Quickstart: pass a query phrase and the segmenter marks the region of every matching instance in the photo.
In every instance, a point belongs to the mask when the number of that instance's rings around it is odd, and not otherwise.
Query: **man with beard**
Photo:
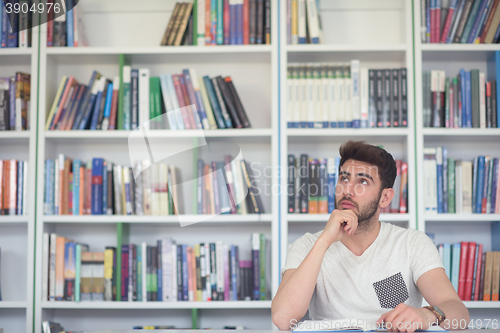
[[[469,314],[453,287],[445,272],[437,249],[425,233],[411,229],[406,229],[379,221],[380,210],[389,205],[394,195],[393,185],[397,173],[396,164],[392,156],[384,149],[361,142],[347,141],[340,148],[339,180],[335,191],[336,209],[332,212],[324,229],[314,234],[307,233],[291,245],[282,272],[282,281],[272,303],[272,319],[277,328],[289,330],[308,312],[312,320],[333,319],[353,319],[366,320],[378,318],[377,323],[383,322],[388,330],[413,332],[417,329],[427,329],[435,323],[446,329],[459,328],[465,329],[469,321]],[[422,295],[431,306],[422,307]],[[452,327],[452,322],[462,323]]]

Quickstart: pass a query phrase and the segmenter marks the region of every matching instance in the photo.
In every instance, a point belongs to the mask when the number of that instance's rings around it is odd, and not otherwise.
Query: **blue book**
[[[88,85],[84,95],[81,103],[78,108],[76,117],[72,127],[72,131],[78,129],[82,121],[87,109],[87,105],[90,104],[90,108],[88,111],[89,114],[94,102],[90,99],[94,91],[95,81],[99,79],[101,75],[97,71],[93,71]],[[95,101],[95,94],[94,99]],[[97,94],[97,92],[94,93]]]
[[[466,112],[467,106],[466,108],[467,103],[466,84],[465,85],[466,79],[465,70],[462,68],[459,73],[460,77],[461,100],[462,110],[462,117],[461,127],[464,128],[466,127]]]
[[[472,287],[471,296],[470,300],[474,300],[475,294],[477,291],[479,294],[479,290],[476,291],[476,278],[479,279],[479,278],[477,270],[478,260],[479,256],[480,244],[476,244],[475,255],[473,272],[473,276]],[[473,246],[474,243],[469,243],[470,245],[468,246]],[[470,248],[469,253],[471,250]],[[480,271],[479,274],[480,276]]]
[[[90,130],[96,130],[99,116],[101,103],[103,96],[103,91],[106,80],[102,78],[101,78],[98,84],[98,89],[92,113],[91,123],[90,126]]]
[[[492,190],[490,212],[486,212],[489,213],[494,213],[496,208],[497,188],[499,186],[498,182],[499,164],[499,160],[498,158],[494,158],[493,167],[493,171]]]
[[[230,19],[230,23],[229,36],[224,36],[224,44],[236,45],[237,44],[236,39],[237,35],[236,30],[237,32],[236,23],[237,22],[236,15],[236,7],[237,5],[233,3],[229,3]],[[227,41],[227,38],[225,37],[229,37]]]
[[[458,286],[459,274],[460,264],[461,248],[461,244],[459,243],[455,243],[453,244],[452,245],[452,251],[451,278],[451,282],[455,290],[458,292]]]
[[[51,215],[49,205],[49,198],[50,192],[49,188],[51,184],[51,180],[50,173],[51,172],[50,165],[50,161],[52,161],[48,159],[45,161],[44,170],[45,183],[44,196],[44,215]]]
[[[163,245],[161,240],[158,240],[157,243],[158,254],[157,267],[157,301],[162,301],[163,297],[163,278],[162,261],[161,261],[163,249],[162,251],[162,245]]]
[[[474,43],[478,35],[484,20],[488,11],[488,3],[492,2],[490,1],[492,0],[483,0],[473,25],[471,32],[467,41],[467,43]]]
[[[188,295],[188,277],[187,256],[187,246],[186,244],[182,244],[182,294],[184,302],[189,300]]]
[[[206,89],[209,100],[213,110],[215,119],[218,127],[219,129],[223,129],[227,127],[226,126],[223,118],[222,115],[221,106],[220,108],[219,102],[216,96],[214,88],[212,82],[209,77],[210,76],[204,76],[203,79]]]
[[[67,46],[70,47],[74,47],[74,20],[73,7],[74,9],[73,1],[75,0],[66,0],[66,8],[71,10],[67,10],[66,15],[66,24],[67,42]]]
[[[177,260],[174,266],[177,269],[175,269],[177,276],[177,300],[179,301],[183,301],[183,277],[182,252],[183,254],[182,248],[183,246],[179,244],[178,246],[177,244]]]
[[[484,180],[485,170],[485,156],[479,156],[478,159],[476,183],[477,184],[476,188],[475,203],[475,213],[481,213],[481,208],[483,193]]]
[[[465,82],[466,104],[466,127],[468,128],[472,128],[472,108],[471,87],[471,75],[470,71],[466,71],[465,74]]]
[[[23,177],[24,173],[23,172],[23,168],[24,164],[23,161],[17,161],[17,196],[16,213],[17,215],[21,215],[23,214],[22,210],[23,200]]]
[[[337,174],[337,170],[334,158],[328,158],[327,170],[328,188],[328,213],[331,213],[335,208],[335,185]]]
[[[103,118],[108,118],[109,120],[112,101],[113,89],[113,85],[111,81],[108,85],[107,89],[105,106],[104,111]]]
[[[431,28],[431,18],[430,20],[431,15],[432,3],[433,0],[426,0],[426,34],[427,38],[426,42],[429,43],[430,43]]]
[[[2,37],[3,18],[3,14],[4,10],[3,0],[0,0],[0,48],[2,48],[3,47],[1,43],[2,39],[1,37]]]
[[[75,159],[74,161],[73,159],[73,181],[72,210],[72,214],[75,215],[79,215],[80,209],[79,205],[80,203],[79,192],[80,194],[80,172],[81,162],[79,159]]]
[[[449,243],[444,243],[443,246],[443,263],[445,270],[446,274],[450,280],[451,282],[451,244]]]
[[[208,121],[201,97],[201,93],[194,88],[199,87],[195,83],[196,77],[191,77],[190,70],[184,68],[183,73],[186,88],[190,102],[196,106],[196,110],[199,118],[196,125],[197,125],[198,129],[209,129]]]
[[[477,173],[478,167],[478,157],[477,157],[473,159],[472,179],[472,183],[471,208],[471,212],[474,213],[475,211],[476,204],[477,184],[477,179],[478,171]]]
[[[453,0],[451,6],[450,4],[450,8],[454,7],[455,9],[454,14],[453,12],[452,24],[450,28],[449,33],[446,39],[446,43],[448,44],[452,43],[453,38],[459,23],[459,17],[457,20],[457,15],[461,14],[463,10],[464,5],[466,1],[467,0],[460,0],[460,3],[457,2],[459,1]]]
[[[498,26],[494,36],[493,41],[499,40],[498,39],[500,36],[500,23],[499,26]],[[496,52],[498,52],[497,50]]]
[[[242,2],[236,5],[236,44],[238,45],[242,45],[243,43],[243,4]]]
[[[11,21],[7,21],[9,22],[8,26],[7,41],[7,47],[10,48],[17,48],[18,46],[18,34],[19,18],[19,14],[14,11],[10,13],[10,17]],[[17,4],[19,7],[19,0],[12,0],[11,2],[14,9]],[[9,23],[12,22],[12,24]]]
[[[103,176],[103,158],[94,158],[92,162],[92,174],[91,197],[91,215],[102,215],[102,198]]]
[[[232,299],[230,300],[237,301],[238,299],[237,276],[236,271],[237,273],[236,255],[236,248],[233,244],[230,247],[230,262],[231,268],[230,273],[231,271],[231,283]]]
[[[442,161],[443,161],[442,165],[443,191],[443,211],[444,213],[448,213],[448,158],[447,149],[446,147],[442,147]]]
[[[102,189],[102,207],[101,214],[106,215],[107,213],[107,207],[108,201],[107,203],[108,187],[107,185],[108,181],[108,175],[107,168],[108,162],[104,160],[103,159],[103,164]]]
[[[189,102],[190,100],[190,105],[195,105],[196,107],[196,99],[192,85],[188,85],[185,79],[185,75],[179,75],[179,80],[182,86],[185,86],[188,96]],[[189,105],[185,108],[189,111],[187,112],[192,112],[196,129],[201,129],[203,128],[200,117],[198,109],[191,108]]]
[[[500,97],[500,84],[498,84],[500,81],[500,51],[495,51],[495,67],[494,67],[496,71],[496,82],[497,82],[496,86],[497,100],[499,95]],[[497,119],[496,117],[497,123],[497,127],[500,128],[500,103],[496,102],[497,108],[497,110],[492,110],[492,112],[497,112]],[[500,35],[500,23],[498,29],[497,33]]]
[[[253,278],[253,291],[252,296],[253,294],[252,300],[260,300],[260,265],[259,254],[259,250],[253,250],[252,248]]]
[[[55,187],[55,179],[56,165],[56,161],[54,160],[47,160],[48,164],[47,169],[48,173],[47,178],[48,186],[46,189],[46,196],[47,212],[46,214],[50,215],[54,215],[55,213],[54,197]]]
[[[1,48],[7,48],[8,44],[7,45],[8,35],[8,31],[10,26],[10,22],[4,5],[4,0],[0,0],[1,9],[0,7],[2,19],[1,20],[2,25],[0,27],[0,39],[1,45],[0,43]]]

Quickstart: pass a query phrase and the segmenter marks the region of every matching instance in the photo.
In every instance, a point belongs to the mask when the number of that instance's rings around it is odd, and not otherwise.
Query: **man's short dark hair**
[[[341,159],[340,161],[339,170],[346,161],[350,159],[363,162],[377,166],[379,176],[381,180],[381,190],[385,188],[392,188],[397,174],[397,168],[393,156],[384,149],[376,146],[371,145],[363,141],[355,141],[349,140],[340,146],[339,151]]]

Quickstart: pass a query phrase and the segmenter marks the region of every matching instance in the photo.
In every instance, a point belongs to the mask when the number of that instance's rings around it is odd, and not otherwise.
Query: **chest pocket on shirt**
[[[405,302],[409,297],[408,289],[400,271],[399,273],[377,282],[373,283],[373,286],[377,295],[379,301],[382,308],[395,308],[399,304]]]

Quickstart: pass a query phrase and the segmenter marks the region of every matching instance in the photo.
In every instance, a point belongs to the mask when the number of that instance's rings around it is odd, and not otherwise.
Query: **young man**
[[[336,190],[336,208],[332,213],[323,231],[313,234],[307,233],[291,245],[282,272],[282,281],[272,303],[272,320],[279,329],[288,330],[301,320],[309,308],[310,319],[365,319],[378,318],[378,323],[384,322],[389,331],[403,331],[412,332],[418,329],[426,329],[437,322],[444,328],[451,329],[455,319],[464,323],[461,328],[465,328],[469,322],[468,310],[461,301],[445,273],[438,251],[432,242],[423,232],[399,227],[379,221],[380,210],[389,205],[394,195],[393,186],[397,172],[394,158],[384,149],[361,142],[348,141],[340,147],[339,179]],[[422,309],[422,295],[432,307]]]

